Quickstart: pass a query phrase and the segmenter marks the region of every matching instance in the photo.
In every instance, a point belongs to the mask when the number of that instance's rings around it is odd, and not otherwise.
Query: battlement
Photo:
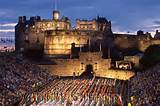
[[[36,16],[32,17],[34,16],[30,17],[30,19],[28,21],[26,16],[19,16],[18,20],[18,24],[24,23],[31,22],[41,21],[41,17],[40,16]]]
[[[79,30],[87,30],[90,31],[88,30],[99,31],[104,31],[106,27],[107,28],[111,28],[111,22],[106,19],[107,18],[101,17],[98,16],[97,19],[89,20],[83,20],[77,19],[76,22],[76,29]]]

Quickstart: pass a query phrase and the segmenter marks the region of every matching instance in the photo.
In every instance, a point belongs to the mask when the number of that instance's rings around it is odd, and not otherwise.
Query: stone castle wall
[[[160,40],[153,40],[155,39],[146,41],[145,40],[143,41],[139,41],[139,50],[143,51],[144,52],[149,46],[154,45],[160,45]]]
[[[82,74],[85,70],[81,70],[81,60],[80,62],[77,58],[77,60],[58,60],[56,61],[58,65],[40,65],[40,67],[47,69],[48,72],[54,75],[60,76],[62,77],[69,76],[73,76],[75,72],[75,76],[78,76]],[[126,71],[122,70],[109,69],[109,68],[105,66],[106,62],[105,64],[101,65],[99,69],[95,70],[94,71],[96,76],[99,77],[110,78],[123,80],[127,80],[135,75],[135,73],[131,71],[125,70]],[[103,63],[99,63],[97,64],[101,64]]]
[[[88,30],[97,31],[98,29],[98,24],[96,20],[86,21],[88,20],[77,20],[76,25],[76,29],[81,30]]]
[[[70,30],[71,29],[71,25],[70,22],[63,20],[65,21],[59,20],[54,21],[56,20],[44,20],[42,21],[36,22],[35,24],[35,28],[40,31],[53,30],[57,30],[55,29],[60,30]]]
[[[72,43],[75,43],[75,47],[81,47],[86,44],[87,44],[87,42],[89,38],[89,36],[87,35],[74,35],[64,34],[61,34],[57,35],[50,35],[45,37],[44,49],[44,53],[47,55],[62,54],[70,54],[71,52],[71,47]]]
[[[42,65],[42,67],[46,68],[51,73],[54,75],[63,76],[73,76],[74,71],[76,75],[80,75],[86,70],[86,66],[88,65],[92,65],[93,67],[93,71],[96,73],[98,73],[99,70],[104,70],[102,69],[108,70],[111,66],[110,67],[111,63],[111,59],[105,59],[101,58],[101,53],[99,52],[92,53],[88,52],[89,53],[80,53],[79,56],[80,56],[79,59],[54,59],[54,63],[55,61],[56,65]]]
[[[157,40],[152,38],[148,38],[148,35],[131,35],[127,34],[129,35],[125,34],[114,34],[114,36],[116,36],[113,41],[114,45],[120,49],[136,48],[136,49],[140,51],[145,52],[145,50],[151,45],[155,45],[153,44],[160,45],[160,40]]]
[[[136,48],[138,44],[138,40],[134,38],[132,38],[132,39],[125,36],[124,37],[120,37],[116,36],[118,37],[114,38],[114,46],[115,44],[118,48],[122,49],[131,48]],[[128,36],[130,36],[129,34]]]
[[[122,80],[126,80],[133,76],[134,76],[134,72],[129,71],[125,70],[118,70],[110,69],[111,67],[111,59],[105,59],[101,58],[101,52],[97,52],[91,53],[92,52],[89,52],[85,53],[81,53],[79,54],[80,58],[78,59],[54,59],[55,65],[40,65],[40,67],[47,69],[51,74],[59,76],[73,76],[75,72],[75,76],[80,76],[84,71],[85,73],[87,65],[91,65],[93,66],[93,70],[95,74],[97,77],[114,78]]]

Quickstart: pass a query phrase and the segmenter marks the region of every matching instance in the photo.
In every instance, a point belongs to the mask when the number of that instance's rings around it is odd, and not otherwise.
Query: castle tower
[[[55,1],[55,8],[53,12],[53,20],[59,20],[60,18],[60,13],[57,9],[57,4],[56,0]]]
[[[58,10],[54,10],[53,13],[53,19],[55,20],[59,20],[60,18],[60,12]]]

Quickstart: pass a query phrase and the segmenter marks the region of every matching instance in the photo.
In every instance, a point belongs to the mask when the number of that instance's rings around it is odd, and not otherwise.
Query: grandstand
[[[24,105],[29,106],[29,105],[36,106],[91,106],[126,106],[129,102],[134,106],[160,106],[160,100],[159,96],[160,92],[159,87],[160,87],[159,83],[160,79],[160,66],[159,64],[154,67],[147,70],[143,72],[138,72],[134,77],[127,81],[115,79],[105,78],[99,77],[95,77],[94,73],[91,72],[83,73],[82,76],[63,77],[53,76],[49,74],[46,70],[42,69],[35,64],[32,63],[26,59],[22,57],[15,56],[14,54],[1,54],[0,57],[0,91],[1,89],[0,96],[0,106],[10,106],[14,105],[16,106],[20,105],[20,106]],[[94,75],[88,75],[92,73]]]
[[[0,36],[0,52],[13,52],[15,49],[15,45],[14,47],[15,43],[14,45],[15,41],[14,36],[12,35],[8,36]]]
[[[53,77],[54,76],[52,76],[44,70],[41,69],[35,65],[29,62],[25,59],[21,59],[17,57],[13,54],[5,54],[0,53],[0,91],[1,89],[0,96],[0,106],[6,106],[10,105],[11,106],[16,103],[18,103],[21,98],[22,97],[26,95],[27,93],[32,91],[36,88],[44,85],[51,81],[52,81]]]

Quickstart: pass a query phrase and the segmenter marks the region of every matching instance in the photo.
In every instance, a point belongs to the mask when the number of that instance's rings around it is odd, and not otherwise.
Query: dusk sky
[[[146,31],[153,32],[157,29],[160,29],[160,0],[57,0],[58,4],[58,6],[57,6],[61,13],[61,16],[66,16],[70,18],[73,24],[77,18],[84,19],[91,19],[95,18],[99,15],[100,16],[106,17],[107,19],[112,21],[112,28],[113,32],[131,32],[133,33],[140,29],[146,32]],[[26,15],[27,17],[39,15],[40,16],[44,19],[51,19],[52,15],[52,12],[54,8],[54,0],[0,0],[0,35],[14,35],[14,27],[18,19],[18,16],[21,16]]]

